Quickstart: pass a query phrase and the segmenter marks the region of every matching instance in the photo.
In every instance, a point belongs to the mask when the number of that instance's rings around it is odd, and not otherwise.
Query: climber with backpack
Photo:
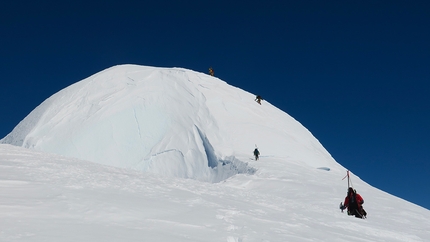
[[[347,209],[348,215],[357,217],[358,218],[366,218],[367,214],[363,207],[364,200],[361,196],[361,195],[355,192],[357,191],[353,188],[349,170],[347,170],[347,175],[342,179],[343,181],[346,177],[348,181],[348,187],[347,196],[345,197],[344,204],[340,203],[339,207],[343,214],[343,210]]]
[[[366,218],[367,214],[362,205],[364,203],[364,199],[362,198],[360,194],[356,193],[356,190],[349,186],[348,190],[347,195],[345,198],[343,205],[341,203],[340,208],[342,211],[347,208],[348,215],[357,217],[358,218]]]
[[[258,148],[255,148],[254,152],[255,160],[258,160],[259,159],[260,151],[259,153]]]
[[[255,101],[261,105],[261,100],[265,100],[259,95],[257,95],[255,99]]]

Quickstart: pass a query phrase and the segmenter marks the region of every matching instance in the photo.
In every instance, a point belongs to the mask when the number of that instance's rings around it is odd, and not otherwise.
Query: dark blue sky
[[[215,75],[230,84],[261,96],[292,116],[309,129],[338,162],[372,185],[383,190],[429,209],[430,205],[430,104],[428,98],[430,91],[430,1],[387,1],[358,1],[354,0],[332,1],[303,0],[297,1],[117,1],[23,1],[0,3],[0,68],[1,72],[0,107],[0,136],[4,137],[33,109],[52,94],[103,69],[120,64],[136,64],[163,67],[182,67],[205,73],[210,65],[215,69]]]

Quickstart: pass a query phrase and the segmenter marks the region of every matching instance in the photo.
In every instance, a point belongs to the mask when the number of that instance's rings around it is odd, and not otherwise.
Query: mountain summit
[[[248,159],[240,161],[237,157],[252,157],[252,152],[256,145],[261,148],[262,156],[284,157],[305,163],[312,167],[320,167],[341,168],[330,155],[309,131],[287,114],[265,101],[259,106],[254,100],[255,96],[209,75],[179,68],[161,68],[132,65],[123,65],[110,68],[63,89],[46,100],[34,110],[9,134],[1,142],[32,149],[54,153],[112,166],[137,169],[167,175],[217,182],[237,173],[251,173],[255,170],[246,165]]]

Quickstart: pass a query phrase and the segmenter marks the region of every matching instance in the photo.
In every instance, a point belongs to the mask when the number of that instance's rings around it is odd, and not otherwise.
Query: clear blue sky
[[[309,129],[338,162],[374,186],[429,209],[430,205],[430,101],[430,0],[400,1],[395,0],[377,1],[344,0],[340,1],[287,1],[127,1],[23,1],[2,2],[0,9],[0,76],[1,80],[0,99],[0,136],[4,137],[33,109],[52,94],[103,69],[119,64],[137,64],[162,67],[181,67],[204,72],[212,65],[216,76],[230,84],[261,96],[292,116]]]

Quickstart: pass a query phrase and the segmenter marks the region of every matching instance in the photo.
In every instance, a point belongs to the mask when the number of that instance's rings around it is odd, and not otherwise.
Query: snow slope
[[[308,130],[288,115],[265,101],[260,105],[253,101],[255,96],[208,75],[178,68],[160,68],[125,65],[107,69],[58,92],[37,107],[7,136],[1,140],[0,151],[0,241],[224,241],[228,242],[271,241],[428,241],[430,222],[428,210],[374,188],[352,174],[353,185],[364,198],[368,219],[360,220],[340,212],[338,206],[346,194],[345,168],[338,164]],[[251,159],[255,144],[260,148],[261,158],[258,162]]]
[[[340,167],[309,131],[287,114],[266,102],[261,106],[254,102],[255,96],[208,75],[178,68],[159,68],[129,65],[122,65],[105,70],[62,90],[49,98],[33,111],[8,135],[1,142],[96,162],[102,164],[148,171],[156,173],[206,181],[220,181],[238,172],[254,172],[243,163],[233,157],[239,155],[252,154],[255,145],[259,146],[263,156],[288,157],[292,160],[299,160],[313,167],[322,166],[340,170]]]
[[[355,219],[339,211],[338,205],[346,193],[346,184],[340,180],[344,174],[310,168],[302,163],[275,157],[264,157],[259,161],[250,161],[250,165],[258,170],[254,175],[238,174],[218,183],[210,183],[174,177],[165,177],[157,174],[113,167],[4,144],[0,148],[0,241],[52,242],[83,241],[101,242],[118,241],[162,241],[177,242],[188,241],[223,242],[291,241],[364,242],[387,241],[394,242],[417,241],[428,241],[430,228],[429,211],[425,209],[371,187],[356,177],[352,177],[355,186],[365,199],[365,207],[368,213],[368,220]]]

